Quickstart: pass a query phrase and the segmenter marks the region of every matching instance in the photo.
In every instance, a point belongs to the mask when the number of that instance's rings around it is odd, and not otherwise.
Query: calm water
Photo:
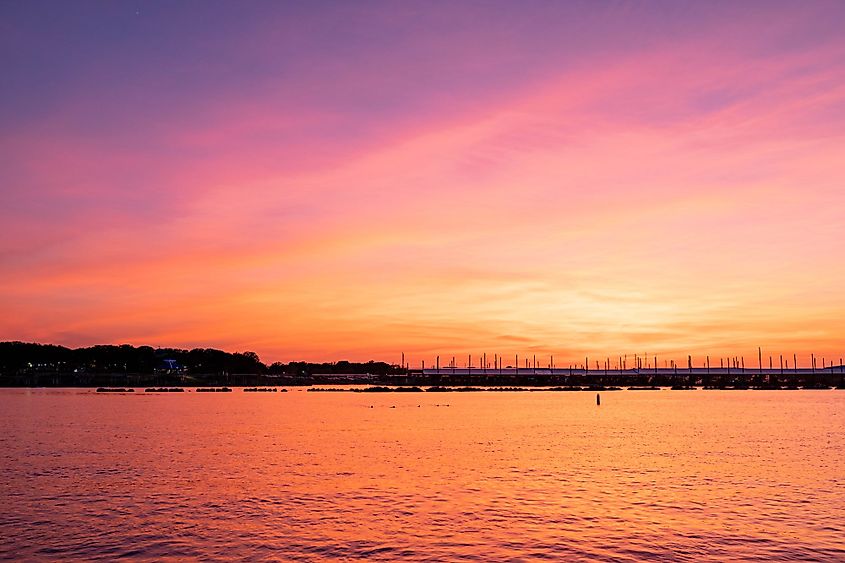
[[[123,556],[151,559],[317,559],[498,560],[513,559],[718,560],[845,560],[845,391],[626,391],[604,394],[599,408],[592,393],[338,394],[293,391],[282,394],[231,394],[104,395],[85,390],[0,390],[0,557],[19,559],[112,559]]]

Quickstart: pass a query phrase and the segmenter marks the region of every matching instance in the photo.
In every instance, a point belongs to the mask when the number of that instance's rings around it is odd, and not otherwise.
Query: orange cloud
[[[415,361],[482,353],[555,355],[560,366],[590,356],[648,353],[680,359],[688,353],[751,356],[759,344],[770,350],[838,355],[843,347],[837,321],[845,313],[842,210],[845,206],[842,129],[845,124],[842,49],[835,45],[775,58],[729,48],[706,50],[692,39],[667,52],[665,46],[575,66],[457,111],[446,101],[441,115],[366,135],[359,144],[345,136],[355,120],[328,113],[277,111],[271,96],[228,100],[209,111],[211,123],[174,122],[151,132],[150,147],[113,148],[57,135],[46,141],[32,136],[4,145],[20,156],[14,180],[35,188],[13,192],[3,223],[0,337],[82,344],[106,341],[256,350],[265,359],[397,359],[402,351]],[[343,139],[331,139],[324,127],[344,128]],[[41,198],[52,198],[40,217]]]

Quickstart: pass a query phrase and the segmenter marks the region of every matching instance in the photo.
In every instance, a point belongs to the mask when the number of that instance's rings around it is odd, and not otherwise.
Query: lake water
[[[594,393],[522,393],[376,394],[287,392],[268,395],[236,391],[224,394],[106,395],[87,390],[0,390],[0,557],[20,560],[145,558],[236,559],[532,560],[845,560],[845,391],[626,391],[602,393],[602,405],[596,406]]]

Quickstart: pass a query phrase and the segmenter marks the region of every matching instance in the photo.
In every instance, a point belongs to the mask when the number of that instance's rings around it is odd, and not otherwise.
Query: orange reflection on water
[[[283,394],[203,394],[102,396],[84,390],[0,392],[4,478],[0,491],[10,507],[0,515],[0,556],[110,559],[125,554],[147,557],[303,558],[466,559],[497,560],[515,557],[722,560],[747,557],[836,559],[845,556],[843,495],[845,391],[628,391],[604,393],[599,408],[592,393],[506,393],[392,394],[310,393],[295,389]]]

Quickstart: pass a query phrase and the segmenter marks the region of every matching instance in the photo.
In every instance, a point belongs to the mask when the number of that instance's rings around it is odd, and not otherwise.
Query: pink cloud
[[[187,116],[129,132],[79,138],[76,107],[67,111],[64,134],[48,127],[4,137],[1,146],[14,156],[10,189],[3,192],[0,295],[0,338],[56,340],[72,344],[113,341],[255,349],[267,359],[395,357],[400,350],[417,355],[481,353],[489,345],[508,355],[528,349],[565,358],[616,351],[682,354],[684,350],[753,350],[760,342],[773,347],[838,347],[836,319],[845,312],[838,281],[843,277],[842,182],[843,52],[834,44],[772,58],[733,29],[722,47],[695,37],[619,55],[548,68],[525,83],[476,98],[474,89],[435,97],[417,117],[393,120],[390,113],[320,111],[319,104],[284,107],[275,102],[284,82],[271,82],[267,93],[230,91]],[[364,92],[391,79],[383,71],[334,68],[338,92]],[[473,50],[462,63],[470,69],[490,54]]]

